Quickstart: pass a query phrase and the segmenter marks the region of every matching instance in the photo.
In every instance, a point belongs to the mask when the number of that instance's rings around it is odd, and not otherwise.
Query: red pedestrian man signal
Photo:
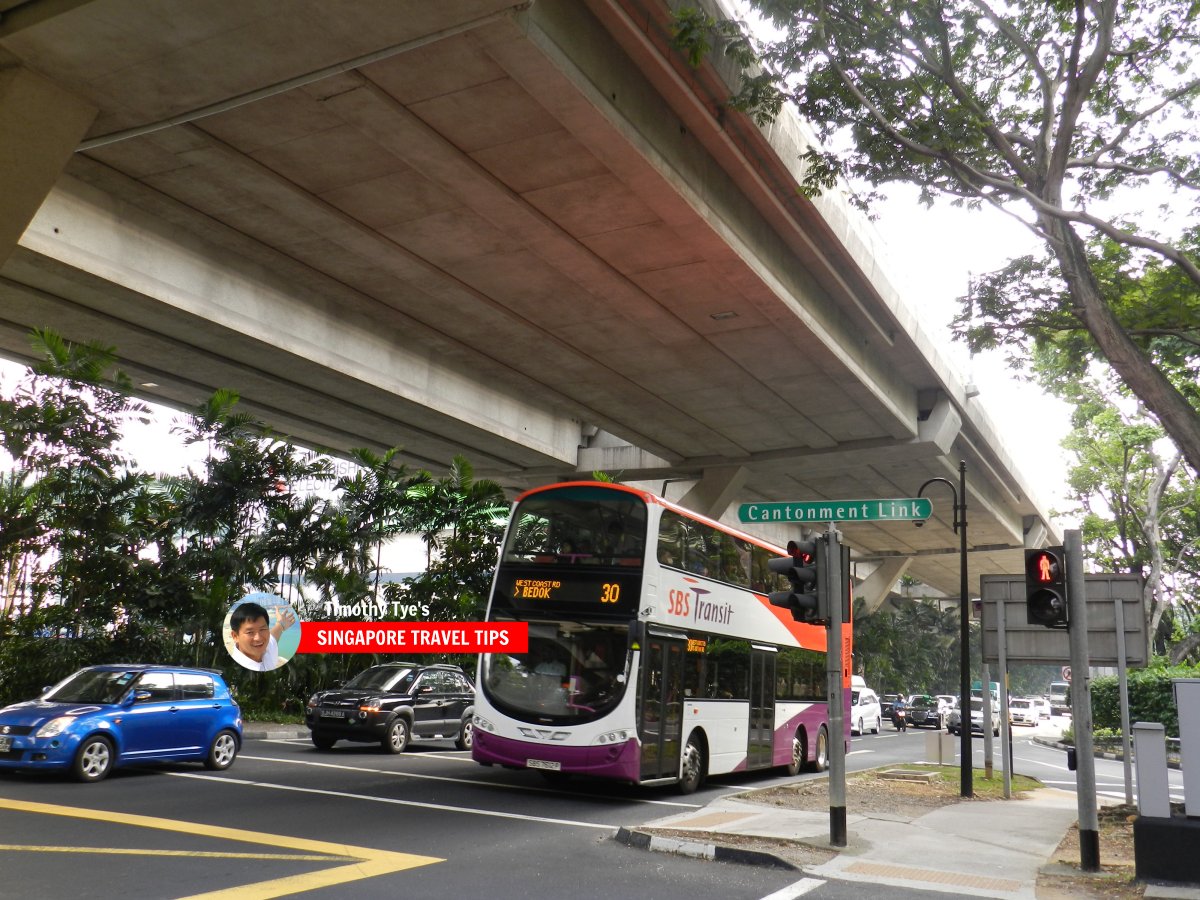
[[[1050,627],[1067,627],[1068,615],[1064,559],[1064,549],[1059,547],[1025,551],[1027,623]]]

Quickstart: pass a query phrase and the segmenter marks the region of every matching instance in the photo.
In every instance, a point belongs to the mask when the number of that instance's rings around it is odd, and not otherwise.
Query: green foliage
[[[916,600],[906,603],[892,615],[881,610],[870,616],[862,616],[862,603],[856,605],[854,628],[855,671],[862,674],[870,686],[881,693],[958,693],[960,658],[960,623],[957,610],[939,611],[934,601]]]
[[[1177,736],[1179,732],[1178,714],[1173,695],[1172,678],[1200,678],[1200,666],[1176,666],[1133,670],[1128,673],[1128,687],[1131,724],[1139,721],[1163,724],[1168,736]],[[1091,685],[1092,711],[1094,725],[1098,729],[1112,729],[1119,733],[1121,729],[1119,683],[1117,676],[1109,676],[1094,679]]]
[[[339,618],[335,610],[378,598],[428,606],[431,619],[477,619],[483,611],[508,508],[499,484],[475,478],[468,460],[456,456],[445,479],[409,471],[395,460],[398,450],[353,452],[359,471],[334,483],[329,461],[270,434],[263,425],[237,409],[237,393],[219,390],[175,430],[184,442],[209,449],[200,471],[159,479],[140,472],[118,450],[123,423],[148,411],[127,395],[128,379],[113,370],[116,354],[108,347],[70,345],[51,332],[39,332],[34,343],[46,359],[0,401],[0,445],[14,460],[0,482],[0,702],[27,698],[84,665],[132,660],[220,667],[246,711],[302,714],[307,696],[379,660],[364,654],[303,654],[271,673],[250,672],[233,663],[223,646],[223,619],[231,605],[251,590],[281,591],[306,621]],[[380,547],[398,533],[419,531],[428,546],[429,570],[409,585],[381,584]],[[293,490],[293,485],[330,483],[334,500]]]

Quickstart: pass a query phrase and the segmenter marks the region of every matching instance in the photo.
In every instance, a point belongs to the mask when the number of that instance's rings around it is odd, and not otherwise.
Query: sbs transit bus
[[[597,776],[645,785],[676,783],[682,793],[694,792],[708,775],[782,766],[793,775],[803,767],[824,770],[828,757],[825,627],[796,623],[788,610],[770,605],[766,593],[789,588],[786,577],[770,572],[767,561],[786,552],[646,492],[611,483],[574,482],[533,489],[516,498],[488,605],[488,621],[528,623],[528,653],[481,655],[472,757],[482,764]]]

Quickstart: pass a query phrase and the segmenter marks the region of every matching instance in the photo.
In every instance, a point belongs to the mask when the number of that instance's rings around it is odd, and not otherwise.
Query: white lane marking
[[[824,880],[812,878],[804,878],[761,898],[761,900],[793,900],[825,884]]]
[[[873,753],[878,752],[873,750],[854,750],[847,753],[846,756],[850,756],[855,755],[867,753]]]
[[[167,772],[171,776],[235,785],[257,787],[345,799],[358,800],[470,815],[526,821],[541,824],[567,826],[610,831],[615,831],[614,826],[573,820],[520,814],[406,800],[295,786],[184,772]]]
[[[475,764],[468,750],[447,750],[438,752],[432,751],[414,751],[410,749],[405,754],[405,758],[423,758],[454,761]],[[278,739],[264,738],[262,739],[251,739],[264,743],[282,744],[282,745],[311,747],[311,742],[307,739]]]
[[[340,770],[422,780],[436,781],[520,791],[524,793],[543,793],[561,796],[576,796],[593,798],[597,795],[580,792],[571,792],[546,788],[454,777],[396,771],[326,762],[266,757],[242,754],[237,759],[260,761]],[[700,808],[703,804],[630,797],[624,799],[634,803],[680,807],[690,809]],[[404,759],[410,755],[406,753]]]

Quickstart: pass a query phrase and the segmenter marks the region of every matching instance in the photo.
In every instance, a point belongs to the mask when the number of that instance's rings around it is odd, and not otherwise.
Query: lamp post
[[[969,608],[968,587],[966,492],[966,461],[959,461],[959,484],[957,488],[949,479],[941,477],[931,478],[923,484],[917,493],[917,497],[922,497],[925,489],[933,483],[942,483],[949,487],[954,497],[954,513],[953,530],[958,534],[960,541],[960,761],[960,794],[964,799],[973,796],[972,739],[971,735],[970,712]]]

